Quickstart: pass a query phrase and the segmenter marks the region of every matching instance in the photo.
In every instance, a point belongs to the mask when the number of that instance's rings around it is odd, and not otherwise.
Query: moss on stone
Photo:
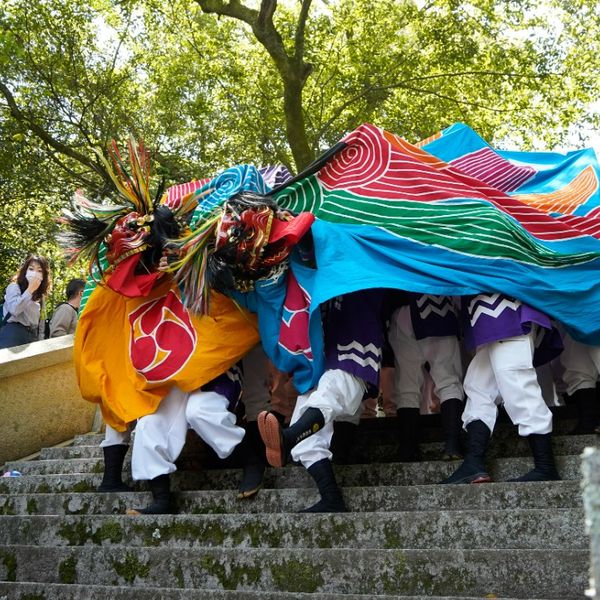
[[[177,565],[175,569],[173,574],[179,588],[184,588],[185,584],[184,577],[182,569],[180,565]]]
[[[102,544],[103,540],[108,540],[112,543],[120,543],[124,537],[121,525],[116,521],[109,521],[102,524],[91,536],[92,541],[96,544]]]
[[[406,582],[407,578],[407,562],[405,553],[399,550],[392,554],[391,563],[391,573],[388,569],[382,573],[379,578],[382,586],[382,593],[389,595],[394,595],[398,593],[399,589],[407,593],[413,593],[419,582],[414,579],[418,579],[418,574],[410,583]]]
[[[77,559],[75,556],[71,556],[60,563],[58,568],[59,574],[59,582],[66,584],[74,584],[76,581],[76,573]]]
[[[38,507],[37,502],[34,498],[30,498],[27,502],[26,510],[29,515],[38,513]]]
[[[284,561],[281,565],[271,565],[270,569],[276,588],[281,591],[312,593],[317,592],[324,582],[321,572],[312,564],[295,559],[289,559]]]
[[[80,481],[73,485],[72,490],[73,492],[80,493],[92,492],[95,491],[95,486],[91,482],[85,481]]]
[[[61,491],[59,490],[52,490],[48,483],[44,482],[41,482],[37,487],[36,492],[39,493],[50,493],[54,491]]]
[[[6,551],[2,551],[0,554],[1,559],[5,566],[6,570],[6,581],[16,581],[17,564],[17,560],[15,555]]]
[[[401,548],[403,546],[402,537],[398,530],[398,525],[393,522],[388,522],[384,524],[384,529],[383,533],[384,537],[384,543],[383,547],[387,549]]]
[[[229,514],[230,511],[227,510],[226,507],[220,504],[208,504],[203,506],[198,507],[194,507],[190,514]]]
[[[90,532],[88,526],[84,521],[78,521],[74,523],[63,523],[58,531],[58,535],[62,538],[68,541],[70,546],[81,546],[90,538]]]
[[[6,516],[15,515],[17,514],[11,501],[7,501],[1,506],[0,507],[0,515]]]
[[[220,563],[219,560],[209,555],[204,555],[201,560],[202,567],[210,574],[216,576],[224,590],[237,590],[240,584],[245,585],[258,581],[262,572],[262,568],[258,566],[228,564],[227,566]]]
[[[150,570],[150,564],[141,562],[138,558],[135,553],[127,552],[123,561],[113,560],[112,563],[115,572],[128,583],[133,583],[137,577],[144,579],[148,577]]]

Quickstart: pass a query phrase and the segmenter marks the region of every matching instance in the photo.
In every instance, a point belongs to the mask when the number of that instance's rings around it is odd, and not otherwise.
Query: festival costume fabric
[[[91,294],[80,318],[75,337],[75,362],[78,381],[82,395],[87,400],[99,403],[105,420],[114,430],[123,431],[128,423],[155,411],[174,384],[186,392],[197,389],[223,374],[249,351],[258,341],[256,318],[237,306],[228,298],[216,292],[212,294],[209,315],[193,315],[184,307],[170,277],[165,277],[146,297],[128,298],[104,286],[97,286]]]
[[[394,288],[417,293],[448,296],[499,293],[518,300],[563,323],[575,340],[600,345],[600,234],[598,178],[600,171],[593,151],[581,151],[565,156],[553,153],[512,153],[495,151],[466,126],[458,124],[415,146],[368,123],[355,130],[301,174],[283,183],[288,175],[281,169],[261,170],[247,164],[234,167],[209,180],[193,182],[169,190],[171,202],[192,191],[199,202],[190,222],[192,229],[200,225],[234,195],[243,190],[271,196],[282,209],[316,216],[310,230],[313,249],[299,243],[290,256],[288,271],[257,282],[254,291],[233,294],[236,301],[258,315],[261,342],[268,356],[280,371],[294,373],[294,384],[300,393],[314,388],[326,366],[320,306],[334,297],[370,288]],[[154,410],[172,383],[191,390],[223,372],[258,341],[248,316],[232,303],[220,307],[233,335],[207,336],[202,318],[191,317],[198,338],[191,355],[212,366],[200,366],[196,376],[191,357],[180,370],[159,381],[149,381],[131,353],[131,314],[161,294],[153,289],[148,297],[125,299],[100,286],[87,299],[76,338],[78,370],[84,397],[101,403],[108,421],[116,427]],[[157,310],[161,315],[155,325],[160,329],[170,311]],[[106,358],[108,348],[119,348],[114,358]],[[114,322],[113,326],[90,326],[95,317],[97,323]],[[170,297],[179,299],[179,292],[172,287]]]
[[[292,254],[288,275],[258,282],[254,291],[237,296],[239,301],[258,314],[262,344],[279,370],[294,373],[295,386],[301,393],[315,386],[324,367],[319,305],[334,297],[369,288],[393,288],[434,295],[469,295],[494,291],[516,299],[563,323],[573,337],[586,343],[600,344],[600,243],[595,218],[600,203],[597,186],[599,169],[594,155],[585,150],[572,156],[553,155],[544,162],[538,156],[520,152],[518,164],[509,153],[497,153],[480,139],[480,148],[498,163],[482,174],[465,167],[471,148],[461,146],[463,140],[445,133],[419,147],[369,124],[359,127],[303,173],[269,193],[281,208],[297,213],[308,211],[317,217],[311,228],[315,265],[298,251]],[[229,169],[198,189],[197,193],[215,190],[201,201],[194,216],[197,222],[241,189],[265,193],[267,187],[254,167],[244,165]],[[565,204],[549,204],[548,194],[565,194],[570,198],[568,211]],[[486,182],[501,166],[511,172],[500,181]],[[587,172],[585,187],[573,182]],[[449,149],[453,157],[438,157]]]

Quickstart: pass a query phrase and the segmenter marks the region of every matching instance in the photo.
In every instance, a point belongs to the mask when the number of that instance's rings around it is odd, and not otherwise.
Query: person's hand
[[[160,259],[159,261],[158,268],[159,271],[165,271],[168,267],[168,258],[166,254],[163,254]]]
[[[43,278],[42,274],[34,273],[28,279],[28,284],[27,291],[32,294],[39,288],[42,282]]]
[[[167,271],[170,263],[174,262],[179,258],[180,254],[179,250],[168,246],[163,249],[163,253],[159,261],[158,266],[158,271]]]

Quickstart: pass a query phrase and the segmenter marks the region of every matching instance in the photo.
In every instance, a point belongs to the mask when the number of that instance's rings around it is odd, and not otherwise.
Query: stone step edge
[[[365,486],[356,485],[342,487],[344,492],[364,492],[375,489],[373,488],[399,492],[407,490],[426,491],[435,489],[464,490],[466,485],[471,489],[492,488],[498,491],[502,490],[514,492],[520,489],[524,490],[550,487],[554,489],[561,488],[573,489],[580,491],[582,481],[574,479],[564,479],[557,481],[523,482],[494,481],[489,483],[476,485],[472,484],[445,485],[440,483],[405,485],[392,485]],[[48,496],[62,497],[66,500],[74,497],[81,498],[89,496],[118,497],[130,498],[149,497],[150,492],[145,489],[135,489],[130,492],[120,492],[104,493],[92,491],[76,492],[72,491],[44,492],[27,492],[14,494],[0,492],[0,499],[18,496],[25,497]],[[185,498],[192,498],[196,496],[214,496],[219,497],[225,494],[236,493],[233,488],[218,489],[174,490],[175,495]],[[314,493],[317,488],[301,487],[291,487],[289,488],[261,488],[258,495],[269,494],[296,493],[304,495]],[[49,477],[61,477],[61,475],[53,475]]]
[[[458,596],[411,596],[359,594],[280,592],[247,591],[181,588],[149,587],[141,588],[118,586],[23,582],[6,582],[0,581],[0,594],[7,592],[20,592],[32,596],[39,591],[44,592],[44,598],[48,600],[93,600],[110,598],[114,600],[155,600],[159,598],[167,598],[171,600],[187,599],[200,600],[252,600],[256,599],[265,600],[382,600],[478,600],[474,597]],[[500,600],[517,600],[519,599],[503,598]]]
[[[505,595],[532,599],[533,572],[539,581],[539,596],[565,599],[580,597],[587,582],[586,575],[589,553],[585,550],[514,549],[506,550],[380,550],[374,553],[371,549],[289,549],[284,553],[279,550],[245,549],[241,554],[239,548],[216,549],[178,550],[177,558],[180,565],[185,565],[181,576],[203,587],[213,587],[212,579],[217,576],[216,589],[234,589],[239,586],[254,591],[327,591],[332,590],[362,594],[376,591],[402,593],[404,589],[414,589],[418,595],[421,590],[447,594],[449,589],[463,595],[468,588],[470,594],[476,597],[490,589],[503,590]],[[140,587],[156,587],[163,582],[155,581],[160,572],[150,570],[173,558],[171,550],[160,547],[128,550],[124,556],[121,549],[84,547],[76,548],[41,548],[29,545],[14,545],[2,548],[2,552],[14,565],[13,580],[29,581],[20,564],[26,564],[30,573],[31,568],[45,569],[39,576],[53,583],[62,583],[55,578],[68,577],[71,583],[96,584],[94,577],[105,570],[113,583],[120,581],[125,586],[130,577]],[[432,583],[425,565],[443,565],[443,570]],[[498,580],[498,573],[503,573],[510,564],[515,567],[520,576]],[[462,570],[469,581],[460,583],[457,590],[453,584],[456,569]],[[313,576],[322,567],[329,578],[316,581]],[[298,575],[290,585],[283,574],[288,572]],[[340,588],[331,587],[332,577],[339,579]],[[539,570],[531,571],[530,564],[540,564]],[[348,579],[352,572],[357,579]],[[380,579],[382,573],[388,577]]]
[[[81,518],[89,519],[96,518],[116,518],[114,517],[151,519],[172,518],[193,518],[197,519],[204,518],[217,519],[225,517],[240,516],[255,519],[263,518],[267,519],[273,516],[269,513],[176,513],[178,514],[134,515],[106,514],[88,515],[77,515],[73,514],[63,515],[47,514],[11,515],[0,515],[0,518],[50,518],[61,519],[68,518],[72,519]],[[423,510],[419,509],[409,510],[388,510],[385,514],[397,517],[404,515],[430,513],[458,513],[465,515],[483,516],[487,514],[496,514],[498,509],[472,508],[467,507],[459,509],[445,509]],[[509,516],[514,513],[546,513],[551,514],[573,512],[584,514],[584,506],[564,506],[562,507],[534,508],[509,508],[502,510],[503,514]],[[381,511],[354,511],[327,513],[290,513],[303,518],[330,518],[334,516],[340,518],[351,518],[355,515],[370,517],[381,516]]]
[[[103,471],[103,461],[101,457],[95,459],[86,458],[48,459],[29,461],[33,466],[40,465],[50,467],[54,466],[58,467],[64,463],[79,465],[90,465],[91,469],[84,471],[67,473],[53,472],[43,474],[37,473],[28,476],[38,476],[89,475],[101,475]],[[454,465],[458,468],[462,461],[447,461],[441,460],[428,460],[408,462],[383,462],[348,464],[334,464],[334,470],[354,470],[366,467],[380,467],[384,469],[396,468],[413,469],[423,466],[432,467]],[[533,466],[533,458],[530,454],[521,456],[502,456],[490,457],[485,464],[492,467],[499,464],[527,461]],[[241,468],[225,467],[227,468],[212,468],[188,470],[178,470],[174,473],[200,473],[211,474],[215,473],[225,475],[235,474],[239,475]],[[268,467],[276,474],[286,472],[296,469],[304,470],[301,465],[290,463],[283,467]],[[555,457],[557,463],[581,458],[583,453],[558,455]],[[12,467],[21,467],[22,461],[11,461],[6,464]],[[125,471],[130,465],[130,461],[126,461],[124,465]],[[28,475],[24,472],[23,477]]]

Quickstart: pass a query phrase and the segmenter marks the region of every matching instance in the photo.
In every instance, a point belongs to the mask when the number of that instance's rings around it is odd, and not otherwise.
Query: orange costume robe
[[[146,297],[126,297],[103,285],[98,285],[92,293],[79,320],[75,336],[74,355],[77,376],[82,398],[99,404],[106,423],[118,431],[123,431],[130,422],[156,411],[160,402],[174,384],[186,391],[197,389],[223,373],[245,355],[259,340],[256,317],[238,306],[229,298],[216,292],[211,292],[209,315],[192,314],[183,306],[179,294],[170,277],[164,275]]]

